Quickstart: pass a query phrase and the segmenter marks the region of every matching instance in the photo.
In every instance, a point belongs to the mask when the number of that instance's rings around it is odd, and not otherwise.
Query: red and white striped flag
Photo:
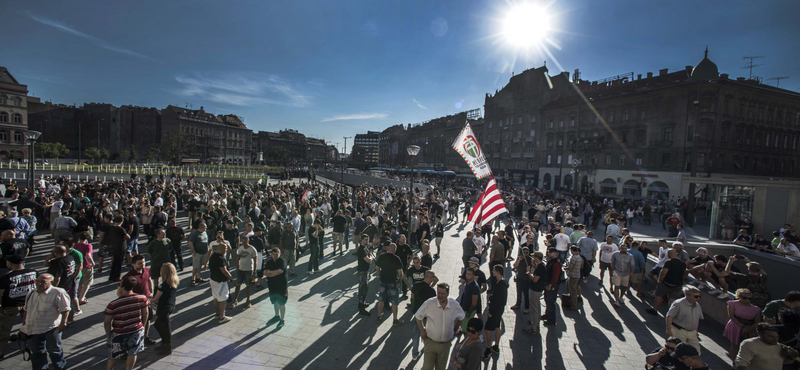
[[[482,226],[486,225],[502,214],[508,212],[493,176],[492,176],[487,184],[486,188],[473,208],[467,220],[473,222]]]

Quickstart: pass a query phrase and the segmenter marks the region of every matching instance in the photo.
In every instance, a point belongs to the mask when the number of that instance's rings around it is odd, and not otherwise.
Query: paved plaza
[[[234,320],[223,325],[212,319],[211,296],[208,283],[189,288],[189,268],[183,271],[177,297],[177,310],[172,316],[174,353],[165,357],[155,355],[152,348],[146,349],[139,357],[136,368],[163,369],[419,369],[423,360],[413,360],[410,347],[413,334],[412,313],[405,309],[406,302],[401,302],[400,315],[405,324],[394,328],[386,312],[381,325],[375,323],[374,297],[378,289],[377,276],[371,278],[369,299],[372,316],[364,317],[357,314],[355,257],[349,253],[331,258],[330,238],[326,236],[326,255],[319,274],[306,275],[308,253],[299,260],[297,277],[290,281],[286,323],[282,328],[267,323],[274,314],[265,289],[255,292],[252,309],[237,308],[227,311]],[[630,299],[619,309],[609,303],[610,291],[597,285],[598,268],[594,275],[583,288],[584,302],[581,311],[559,312],[557,327],[543,327],[541,335],[528,335],[523,332],[528,315],[508,309],[514,302],[516,290],[512,282],[505,316],[499,354],[484,363],[484,369],[643,369],[644,355],[662,344],[665,327],[663,318],[646,314],[644,305],[636,299]],[[88,295],[90,303],[82,307],[84,313],[76,318],[76,324],[65,331],[63,342],[69,367],[73,369],[103,369],[107,364],[102,310],[115,296],[116,284],[107,283],[108,268],[96,280]],[[466,225],[450,224],[446,230],[441,259],[436,260],[433,267],[441,281],[457,287],[461,264],[461,241],[466,233]],[[714,369],[731,368],[726,356],[728,341],[721,336],[723,326],[707,320],[701,322],[702,358]],[[31,365],[23,361],[16,344],[10,343],[6,351],[6,359],[0,362],[1,369],[26,369]],[[43,271],[42,262],[52,243],[48,236],[41,235],[27,266]],[[632,231],[637,238],[654,239],[662,235],[660,226],[645,227],[634,225]],[[178,221],[186,227],[185,214]],[[159,335],[153,329],[150,334],[156,339]],[[189,248],[184,245],[185,258]],[[451,296],[459,294],[454,288]]]

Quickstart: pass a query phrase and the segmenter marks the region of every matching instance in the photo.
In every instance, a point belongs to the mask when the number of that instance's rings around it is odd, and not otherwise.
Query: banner
[[[468,122],[462,130],[452,145],[452,146],[462,157],[478,179],[482,179],[493,174],[487,162],[479,144]]]

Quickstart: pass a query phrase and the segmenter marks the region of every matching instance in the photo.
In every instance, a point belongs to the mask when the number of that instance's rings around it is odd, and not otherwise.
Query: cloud
[[[172,92],[178,95],[189,97],[196,97],[224,104],[240,106],[277,105],[282,105],[298,107],[307,107],[310,103],[310,97],[299,92],[288,82],[276,75],[252,72],[230,72],[211,75],[196,73],[190,76],[184,75],[178,75],[174,78],[183,86],[178,90]]]
[[[29,12],[20,12],[25,15],[26,15],[35,21],[44,25],[52,27],[58,30],[89,41],[98,46],[105,49],[119,53],[144,59],[153,60],[152,58],[143,54],[127,49],[113,45],[106,41],[97,37],[81,32],[59,21],[43,17],[41,17]]]
[[[440,17],[432,21],[430,28],[433,35],[437,37],[444,37],[447,33],[449,28],[447,20]]]
[[[381,119],[386,118],[390,115],[387,113],[355,113],[357,114],[340,115],[323,118],[320,122],[344,121],[349,120]]]
[[[424,109],[428,109],[427,107],[423,105],[414,98],[411,100],[420,108]]]

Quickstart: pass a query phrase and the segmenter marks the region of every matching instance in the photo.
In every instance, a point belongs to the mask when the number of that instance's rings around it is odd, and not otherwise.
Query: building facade
[[[28,92],[27,85],[19,83],[9,71],[4,67],[0,67],[0,160],[8,160],[13,159],[21,161],[28,158],[28,152],[27,141],[25,137],[25,131],[28,130]]]
[[[177,133],[181,133],[187,136],[191,145],[190,151],[186,156],[188,161],[199,161],[203,163],[221,163],[245,165],[249,164],[252,159],[251,155],[252,131],[245,126],[241,118],[233,115],[216,115],[206,112],[203,107],[197,110],[182,108],[171,105],[161,111],[161,139],[166,141],[168,136]]]
[[[329,148],[323,139],[309,138],[296,130],[290,129],[285,129],[278,132],[261,131],[253,135],[253,149],[254,153],[261,153],[261,163],[280,163],[285,164],[289,163],[300,164],[323,163],[327,161],[329,153]]]
[[[377,165],[378,163],[380,147],[380,136],[381,132],[375,131],[369,131],[365,134],[357,134],[354,139],[354,143],[352,149],[352,156],[351,161],[358,163],[366,168]]]

